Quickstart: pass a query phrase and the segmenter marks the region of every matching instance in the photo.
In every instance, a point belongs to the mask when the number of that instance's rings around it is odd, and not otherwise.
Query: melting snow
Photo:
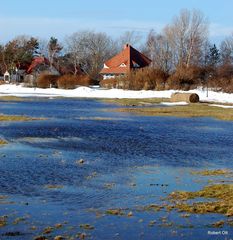
[[[98,87],[79,87],[73,90],[67,90],[51,88],[46,89],[36,88],[27,88],[20,85],[4,84],[6,85],[0,85],[0,96],[5,96],[10,95],[8,96],[29,97],[47,97],[51,98],[56,97],[66,97],[89,98],[157,98],[170,98],[172,93],[177,92],[176,90],[154,91],[150,90],[148,91],[144,90],[138,91],[127,90],[117,89],[102,89]],[[197,93],[199,96],[201,101],[231,103],[233,104],[233,94],[230,94],[221,92],[217,92],[209,90],[207,98],[207,91],[200,88],[193,90],[187,92],[192,93]],[[176,106],[180,103],[175,103]],[[178,92],[184,92],[183,90]]]

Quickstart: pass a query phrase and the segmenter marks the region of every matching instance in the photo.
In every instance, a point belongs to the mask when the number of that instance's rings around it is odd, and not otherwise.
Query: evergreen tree
[[[207,64],[211,67],[216,67],[217,65],[220,61],[220,53],[218,49],[215,44],[212,46],[210,46],[208,55],[207,60]]]

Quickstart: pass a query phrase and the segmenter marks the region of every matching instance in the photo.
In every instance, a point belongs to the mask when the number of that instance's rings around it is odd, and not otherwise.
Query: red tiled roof
[[[27,68],[27,73],[31,73],[35,67],[36,68],[38,65],[42,64],[49,65],[49,60],[44,57],[35,57],[32,62],[28,69]]]
[[[132,69],[133,69],[135,64],[137,64],[140,68],[148,66],[151,62],[151,60],[141,53],[128,44],[126,44],[123,50],[115,56],[109,60],[105,62],[106,67],[102,69],[101,74],[112,73],[126,73]],[[124,67],[120,66],[121,64],[125,64],[126,66]]]

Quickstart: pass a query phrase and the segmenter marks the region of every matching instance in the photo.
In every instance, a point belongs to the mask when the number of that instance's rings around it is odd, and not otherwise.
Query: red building
[[[151,62],[151,60],[128,44],[126,44],[123,50],[115,56],[104,63],[104,66],[100,73],[102,76],[103,74],[103,79],[107,79],[116,77],[124,75],[128,73],[132,70],[149,66]]]

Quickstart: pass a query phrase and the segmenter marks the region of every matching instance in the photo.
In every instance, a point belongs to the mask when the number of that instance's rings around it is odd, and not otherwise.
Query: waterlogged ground
[[[219,183],[229,183],[233,181],[232,175],[202,176],[191,172],[206,169],[224,169],[233,170],[233,123],[206,118],[144,117],[125,113],[113,112],[112,109],[120,106],[89,100],[54,99],[29,99],[25,101],[0,102],[0,110],[1,114],[24,115],[45,120],[21,122],[0,122],[1,129],[0,138],[5,140],[9,143],[0,147],[0,239],[117,239],[229,239],[233,239],[232,217],[228,217],[223,214],[190,214],[169,208],[167,197],[170,193],[178,190],[189,191],[198,191],[208,184]],[[223,224],[214,224],[219,221]]]

